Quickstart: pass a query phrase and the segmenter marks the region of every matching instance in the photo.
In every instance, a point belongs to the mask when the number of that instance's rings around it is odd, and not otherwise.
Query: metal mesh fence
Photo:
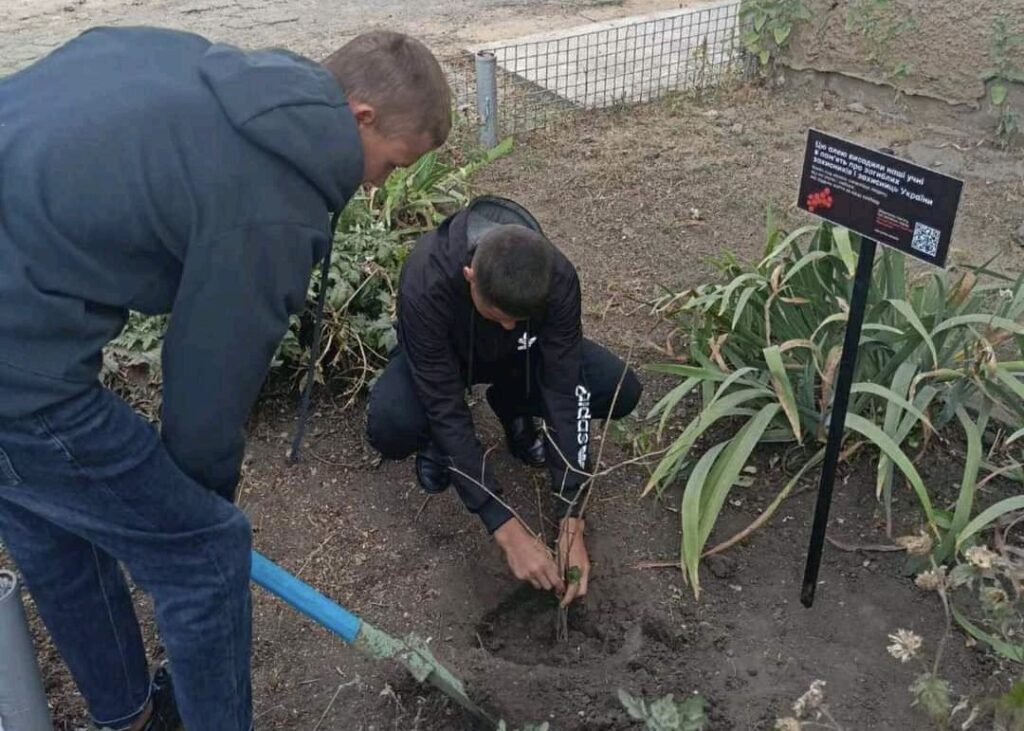
[[[738,20],[740,0],[727,0],[692,9],[664,13],[638,20],[623,20],[596,25],[592,31],[526,39],[481,50],[494,56],[496,64],[498,134],[509,135],[543,127],[573,111],[656,100],[669,92],[696,91],[717,85],[742,71],[743,63]],[[460,114],[471,123],[479,124],[473,57],[450,59],[447,65]]]

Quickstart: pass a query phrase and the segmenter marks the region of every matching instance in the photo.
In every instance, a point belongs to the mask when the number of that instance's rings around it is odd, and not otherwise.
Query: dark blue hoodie
[[[340,86],[320,65],[284,51],[245,52],[189,34],[148,28],[91,30],[25,70],[0,80],[0,418],[24,417],[95,387],[101,364],[101,348],[120,332],[131,309],[147,314],[172,313],[163,351],[163,439],[179,465],[201,484],[229,496],[236,486],[244,444],[243,428],[290,316],[302,309],[312,268],[329,242],[329,212],[341,209],[362,181],[363,157],[357,127]]]

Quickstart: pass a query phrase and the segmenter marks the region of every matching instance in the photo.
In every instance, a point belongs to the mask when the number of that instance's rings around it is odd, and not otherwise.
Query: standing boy
[[[188,731],[246,731],[252,724],[250,677],[250,525],[233,503],[244,447],[243,427],[291,315],[302,310],[312,268],[330,246],[329,219],[363,182],[377,183],[444,141],[450,129],[450,94],[439,64],[422,44],[398,33],[359,35],[321,64],[283,50],[248,53],[186,33],[146,28],[92,29],[25,70],[0,80],[0,538],[23,574],[36,606],[101,729],[171,729],[182,719]],[[98,382],[102,349],[123,327],[129,311],[171,314],[163,351],[163,402],[161,435]],[[152,596],[175,687],[163,669],[151,680],[129,589],[118,563]]]

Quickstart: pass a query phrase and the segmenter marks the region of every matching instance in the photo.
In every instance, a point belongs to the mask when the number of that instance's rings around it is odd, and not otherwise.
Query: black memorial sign
[[[810,129],[798,205],[811,213],[863,235],[854,276],[843,346],[833,396],[829,428],[801,593],[801,603],[810,608],[814,600],[856,361],[873,268],[877,242],[941,267],[945,264],[956,214],[963,187],[962,182],[888,155]]]
[[[809,130],[798,204],[800,208],[890,247],[940,267],[945,265],[956,214],[963,187],[962,181],[927,169],[901,159],[813,130]]]

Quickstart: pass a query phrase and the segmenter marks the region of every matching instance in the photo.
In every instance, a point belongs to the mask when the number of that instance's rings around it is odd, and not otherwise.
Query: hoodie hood
[[[329,72],[311,60],[283,50],[247,52],[226,44],[213,44],[206,52],[199,65],[201,76],[218,100],[232,125],[250,142],[288,161],[322,193],[331,210],[339,211],[363,181],[364,160],[357,125],[341,88]]]
[[[523,379],[521,407],[537,392],[549,430],[547,439],[561,454],[575,458],[573,468],[554,457],[556,450],[548,446],[556,519],[583,504],[578,494],[585,483],[590,429],[590,393],[583,381],[581,295],[575,268],[557,248],[545,317],[519,324],[512,332],[478,316],[461,270],[483,235],[497,225],[520,225],[543,233],[536,219],[517,202],[490,196],[474,199],[466,209],[450,217],[435,231],[423,235],[402,268],[397,309],[399,350],[425,413],[433,444],[450,461],[453,483],[465,505],[481,518],[491,533],[513,516],[495,496],[499,491],[475,429],[464,391],[475,383],[501,383],[505,388],[517,381],[517,370]]]
[[[464,213],[465,218],[466,236],[469,251],[473,252],[484,235],[494,228],[504,225],[518,225],[526,227],[543,234],[540,224],[529,211],[515,201],[495,196],[479,196],[471,202]]]

